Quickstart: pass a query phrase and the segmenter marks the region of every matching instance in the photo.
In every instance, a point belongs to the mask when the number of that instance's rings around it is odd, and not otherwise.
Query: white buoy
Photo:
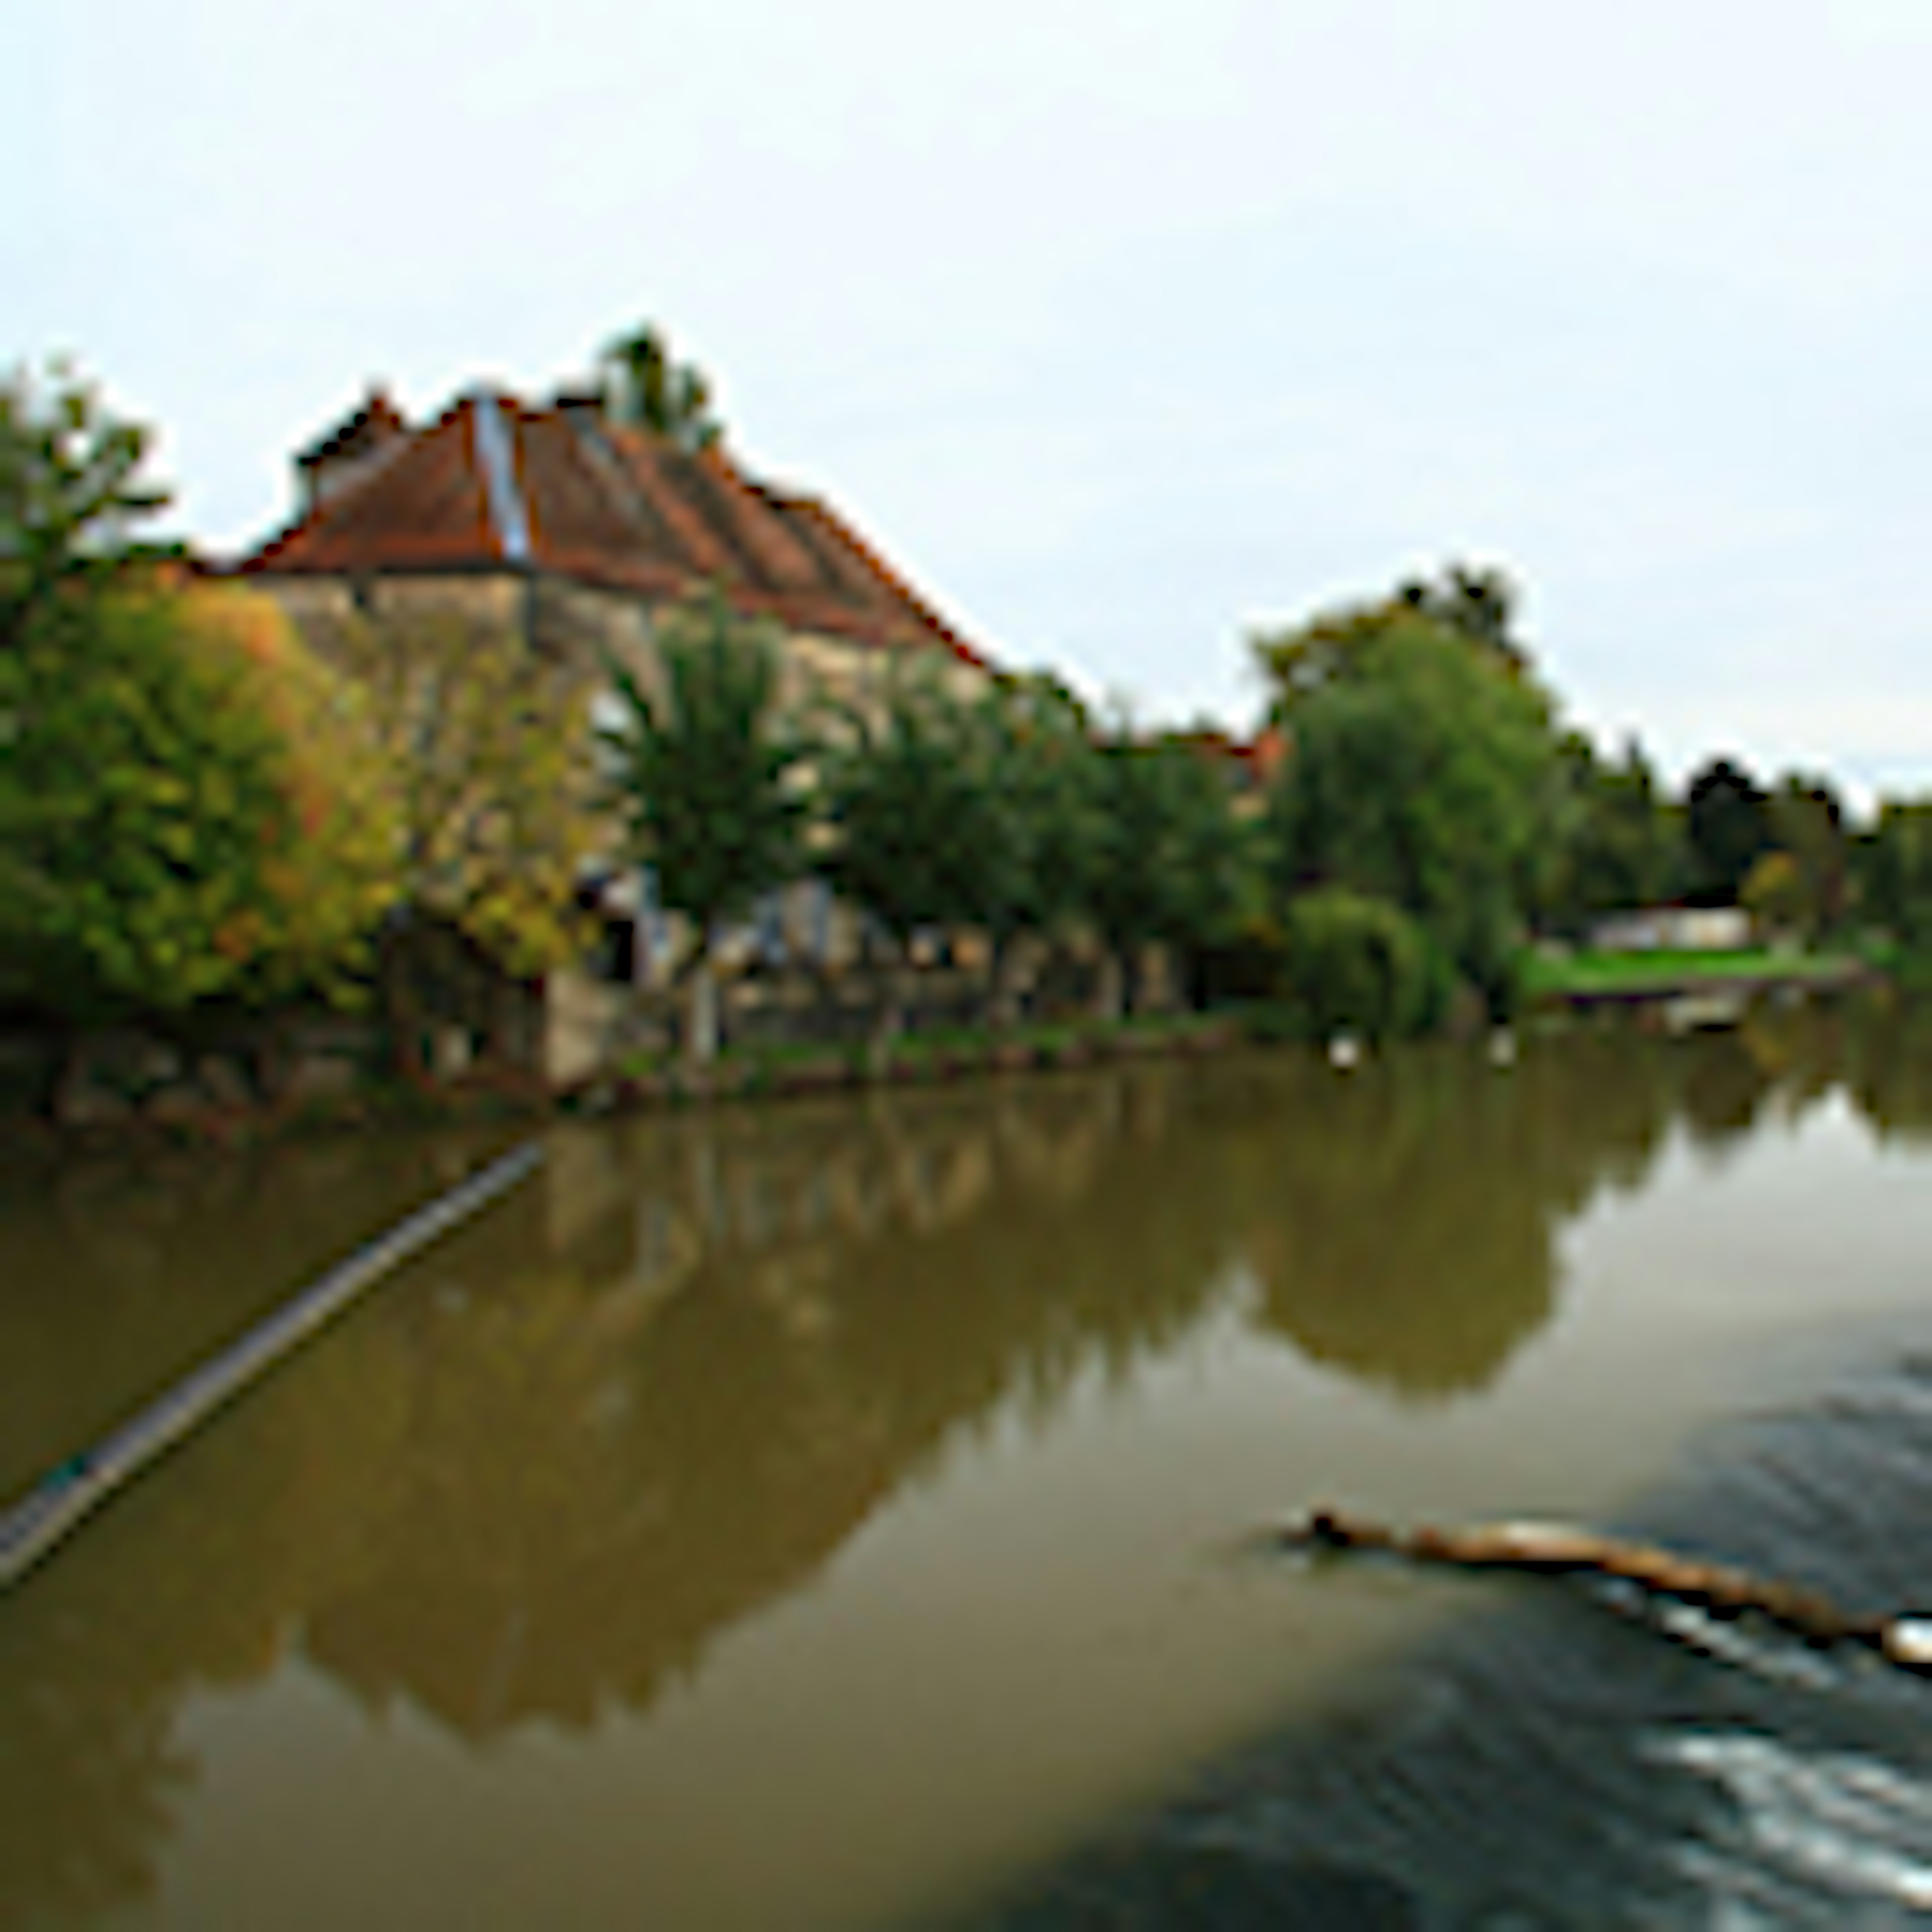
[[[1360,1045],[1352,1034],[1342,1034],[1333,1036],[1328,1043],[1328,1056],[1331,1066],[1340,1071],[1352,1071],[1358,1066],[1360,1058]]]

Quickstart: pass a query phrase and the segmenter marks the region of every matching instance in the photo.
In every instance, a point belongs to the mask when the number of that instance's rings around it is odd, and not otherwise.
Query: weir
[[[544,1150],[532,1140],[499,1158],[360,1249],[174,1384],[92,1447],[59,1464],[0,1516],[0,1588],[15,1583],[94,1510],[229,1400],[244,1390],[380,1280],[440,1237],[505,1194],[540,1165]]]

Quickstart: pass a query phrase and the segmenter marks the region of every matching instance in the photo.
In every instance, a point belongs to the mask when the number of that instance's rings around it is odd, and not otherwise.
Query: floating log
[[[0,1512],[0,1589],[14,1583],[92,1511],[222,1404],[254,1382],[374,1283],[440,1235],[507,1191],[539,1164],[542,1148],[532,1141],[515,1149],[422,1208],[307,1287],[120,1426],[99,1444],[58,1465],[12,1508]]]
[[[1284,1528],[1282,1539],[1293,1546],[1325,1550],[1383,1552],[1415,1561],[1468,1568],[1500,1568],[1546,1575],[1598,1575],[1622,1580],[1650,1593],[1690,1603],[1724,1618],[1754,1614],[1816,1646],[1852,1645],[1874,1651],[1900,1668],[1932,1675],[1932,1617],[1863,1615],[1846,1610],[1820,1592],[1730,1567],[1702,1562],[1654,1546],[1560,1524],[1526,1522],[1481,1523],[1457,1528],[1422,1526],[1402,1529],[1323,1508]]]

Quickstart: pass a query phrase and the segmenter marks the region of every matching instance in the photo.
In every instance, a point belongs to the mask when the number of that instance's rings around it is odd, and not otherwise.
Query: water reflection
[[[1534,1042],[1507,1075],[1470,1054],[1424,1052],[1342,1081],[1306,1067],[1298,1106],[1274,1110],[1240,1150],[1248,1256],[1264,1287],[1263,1319],[1313,1359],[1418,1399],[1480,1390],[1552,1313],[1558,1283],[1556,1232],[1602,1185],[1634,1186],[1647,1169],[1694,1066],[1671,1045],[1619,1036],[1586,1034],[1558,1045]]]
[[[404,1703],[478,1747],[535,1722],[572,1732],[641,1712],[700,1671],[718,1636],[812,1580],[886,1501],[917,1487],[958,1444],[1003,1423],[1044,1423],[1084,1378],[1124,1379],[1231,1306],[1312,1360],[1403,1402],[1466,1397],[1492,1381],[1558,1304],[1561,1230],[1603,1190],[1639,1186],[1678,1126],[1706,1145],[1743,1132],[1772,1099],[1812,1106],[1840,1076],[1883,1133],[1932,1128],[1932,1037],[1896,1011],[1856,1018],[1812,1010],[1759,1016],[1736,1036],[1675,1042],[1618,1030],[1531,1042],[1507,1073],[1472,1054],[1424,1050],[1345,1078],[1292,1054],[560,1131],[541,1179],[356,1316],[118,1505],[0,1616],[0,1923],[81,1918],[148,1891],[176,1796],[196,1774],[170,1723],[190,1690],[248,1682],[300,1655],[376,1712]],[[312,1217],[318,1201],[405,1197],[453,1151],[424,1142],[410,1172],[386,1150],[341,1142],[162,1189],[12,1202],[0,1222],[0,1279],[58,1279],[68,1240],[114,1258],[66,1298],[40,1292],[0,1305],[9,1466],[36,1466],[70,1447],[76,1416],[124,1405],[130,1351],[152,1365],[203,1346],[194,1304],[212,1268],[237,1283],[272,1251],[284,1280],[340,1243]],[[127,1318],[129,1275],[166,1287]],[[215,1187],[219,1214],[181,1208],[196,1185]]]

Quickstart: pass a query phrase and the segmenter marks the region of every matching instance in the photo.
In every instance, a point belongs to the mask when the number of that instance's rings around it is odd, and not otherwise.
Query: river
[[[1844,1591],[1932,1603],[1932,1554],[1911,1555],[1914,1478],[1932,1479],[1931,1394],[1916,1392],[1932,1327],[1932,1029],[1882,1004],[1764,1006],[1735,1031],[1675,1040],[1618,1025],[1527,1040],[1508,1067],[1468,1047],[1421,1047],[1344,1073],[1288,1049],[556,1128],[536,1178],[404,1272],[118,1498],[0,1601],[0,1925],[168,1928],[667,1927],[676,1932],[872,1932],[916,1925],[1604,1925],[1631,1924],[1901,1924],[1932,1897],[1932,1689],[1656,1621],[1559,1586],[1294,1560],[1255,1533],[1320,1499],[1400,1519],[1540,1515],[1651,1527]],[[395,1132],[224,1156],[154,1155],[0,1180],[0,1496],[16,1493],[293,1288],[504,1143],[502,1137]],[[1805,1774],[1826,1778],[1799,1871],[1752,1805]]]

